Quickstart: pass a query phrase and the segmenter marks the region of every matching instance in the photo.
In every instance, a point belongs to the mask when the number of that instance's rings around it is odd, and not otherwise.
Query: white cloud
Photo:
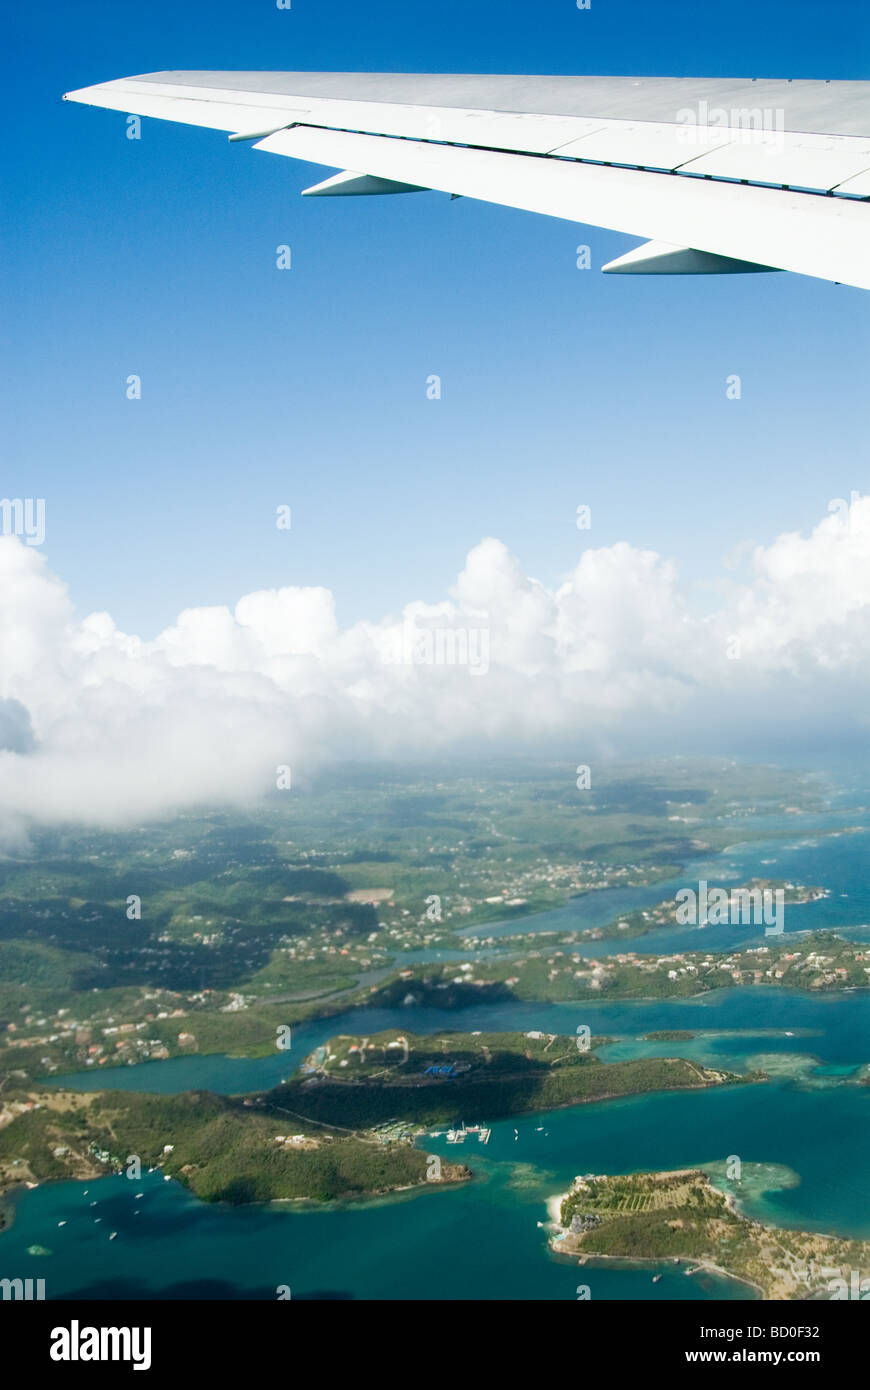
[[[151,643],[120,632],[106,612],[77,618],[64,587],[37,550],[11,537],[0,539],[0,749],[0,826],[19,828],[31,821],[136,822],[189,805],[251,799],[274,786],[276,765],[290,763],[299,775],[329,759],[424,755],[458,747],[531,749],[557,743],[587,762],[590,748],[630,744],[634,753],[684,739],[722,751],[736,742],[790,736],[798,750],[808,726],[847,728],[863,740],[870,678],[870,499],[857,499],[849,512],[826,517],[807,537],[788,533],[752,553],[745,582],[723,577],[715,610],[699,616],[681,589],[674,564],[624,543],[588,551],[554,591],[528,576],[501,542],[487,538],[474,548],[447,599],[434,605],[411,601],[399,616],[340,629],[332,595],[325,588],[287,588],[244,595],[235,606],[188,609]]]

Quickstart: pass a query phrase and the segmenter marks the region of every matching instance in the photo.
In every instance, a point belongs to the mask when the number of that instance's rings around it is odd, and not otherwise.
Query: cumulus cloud
[[[119,631],[108,612],[78,617],[63,585],[37,550],[12,537],[0,538],[0,827],[8,834],[33,822],[135,823],[188,806],[250,800],[275,787],[276,767],[289,764],[301,778],[328,759],[419,756],[462,748],[526,751],[559,745],[583,762],[598,748],[658,751],[663,745],[726,748],[791,735],[798,750],[810,724],[864,730],[870,662],[870,499],[858,499],[847,510],[827,516],[808,536],[785,534],[752,552],[743,581],[722,577],[713,610],[699,614],[670,560],[624,543],[585,551],[574,570],[554,589],[530,577],[499,540],[485,539],[472,549],[453,588],[440,604],[410,601],[400,614],[341,628],[328,589],[289,587],[245,595],[235,606],[187,609],[152,642]]]

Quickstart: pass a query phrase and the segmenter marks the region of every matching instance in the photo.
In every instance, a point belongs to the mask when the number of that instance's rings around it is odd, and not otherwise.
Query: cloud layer
[[[663,746],[723,750],[791,739],[795,749],[827,727],[865,741],[870,680],[870,499],[858,499],[823,519],[810,535],[786,534],[753,552],[743,581],[717,577],[714,609],[700,615],[669,560],[623,543],[587,551],[555,591],[528,577],[501,541],[486,538],[473,548],[447,599],[433,606],[412,600],[400,615],[340,628],[328,589],[291,587],[247,594],[234,606],[188,609],[151,643],[119,631],[107,612],[77,617],[65,588],[38,551],[13,537],[0,537],[0,830],[22,833],[30,822],[137,823],[187,806],[249,800],[275,787],[277,766],[290,765],[301,780],[327,759],[420,756],[455,749],[530,751],[558,746],[585,763],[600,749],[658,752]]]

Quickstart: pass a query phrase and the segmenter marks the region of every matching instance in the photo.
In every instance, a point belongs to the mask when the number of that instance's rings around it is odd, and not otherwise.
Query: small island
[[[870,1242],[775,1227],[748,1218],[739,1211],[733,1192],[719,1190],[707,1172],[698,1168],[614,1176],[586,1175],[577,1177],[568,1193],[552,1199],[548,1205],[554,1227],[549,1240],[551,1251],[560,1256],[577,1256],[581,1264],[616,1261],[629,1265],[674,1263],[684,1265],[686,1275],[702,1269],[742,1281],[764,1300],[858,1297],[854,1287],[870,1289],[864,1277],[870,1265]],[[744,1173],[755,1165],[744,1165]]]

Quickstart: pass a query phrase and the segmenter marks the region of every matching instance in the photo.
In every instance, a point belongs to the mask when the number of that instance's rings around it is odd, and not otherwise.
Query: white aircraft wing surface
[[[554,77],[191,71],[151,73],[72,91],[64,99],[137,115],[208,127],[264,150],[342,171],[305,191],[311,196],[340,196],[436,190],[636,235],[648,241],[603,268],[614,273],[712,273],[784,269],[870,290],[870,81],[848,81],[595,77]]]

